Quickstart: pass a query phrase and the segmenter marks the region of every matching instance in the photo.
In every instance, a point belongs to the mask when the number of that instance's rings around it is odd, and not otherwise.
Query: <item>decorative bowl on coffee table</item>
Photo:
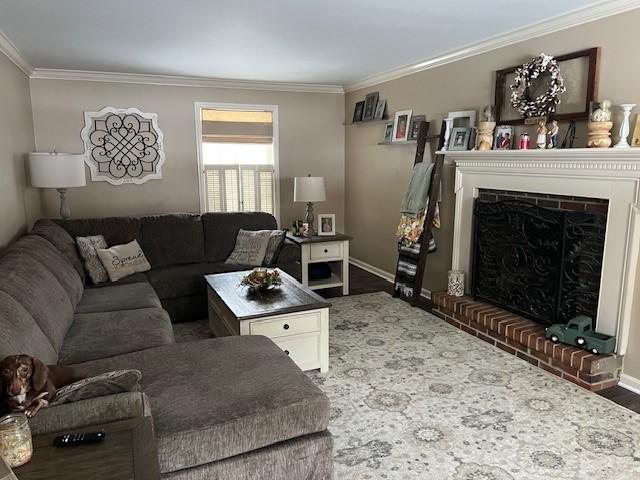
[[[271,270],[264,268],[254,268],[249,274],[242,278],[240,285],[243,286],[248,287],[249,291],[253,293],[262,293],[280,287],[282,284],[282,280],[279,271],[276,269]]]

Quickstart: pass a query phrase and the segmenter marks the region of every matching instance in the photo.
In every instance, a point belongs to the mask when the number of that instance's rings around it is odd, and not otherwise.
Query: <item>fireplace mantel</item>
[[[480,189],[506,190],[608,199],[609,203],[597,323],[597,330],[617,337],[616,353],[624,355],[627,346],[634,296],[638,296],[635,283],[640,247],[640,148],[611,149],[564,149],[542,150],[456,151],[438,152],[445,154],[447,162],[456,164],[455,190],[456,198],[452,268],[467,272],[467,283],[470,275],[474,199],[478,196]]]

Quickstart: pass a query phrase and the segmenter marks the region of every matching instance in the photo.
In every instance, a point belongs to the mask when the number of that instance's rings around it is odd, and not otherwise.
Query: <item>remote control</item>
[[[63,447],[103,442],[106,434],[103,430],[98,432],[75,433],[58,436],[53,440],[53,445],[57,447]]]

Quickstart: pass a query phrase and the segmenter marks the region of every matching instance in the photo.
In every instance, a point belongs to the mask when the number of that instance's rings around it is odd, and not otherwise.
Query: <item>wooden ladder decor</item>
[[[424,224],[424,229],[417,243],[412,247],[406,247],[398,244],[398,258],[394,283],[394,291],[393,296],[401,298],[407,301],[413,306],[417,306],[421,296],[423,279],[429,247],[429,240],[431,236],[434,217],[439,194],[444,155],[435,155],[434,167],[431,173],[431,181],[429,189],[429,197]],[[423,121],[419,130],[414,165],[423,161],[427,137],[428,123]]]

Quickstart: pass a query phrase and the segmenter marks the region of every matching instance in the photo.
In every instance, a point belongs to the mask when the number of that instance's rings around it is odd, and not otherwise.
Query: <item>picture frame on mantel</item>
[[[554,113],[549,118],[558,121],[568,121],[587,120],[589,115],[589,104],[598,97],[600,52],[600,47],[592,48],[553,57],[557,62],[567,90],[561,97],[561,102]],[[510,125],[525,124],[525,119],[511,104],[510,98],[511,94],[510,86],[513,82],[516,70],[523,65],[515,66],[496,71],[495,90],[495,110],[496,120],[498,124]]]

